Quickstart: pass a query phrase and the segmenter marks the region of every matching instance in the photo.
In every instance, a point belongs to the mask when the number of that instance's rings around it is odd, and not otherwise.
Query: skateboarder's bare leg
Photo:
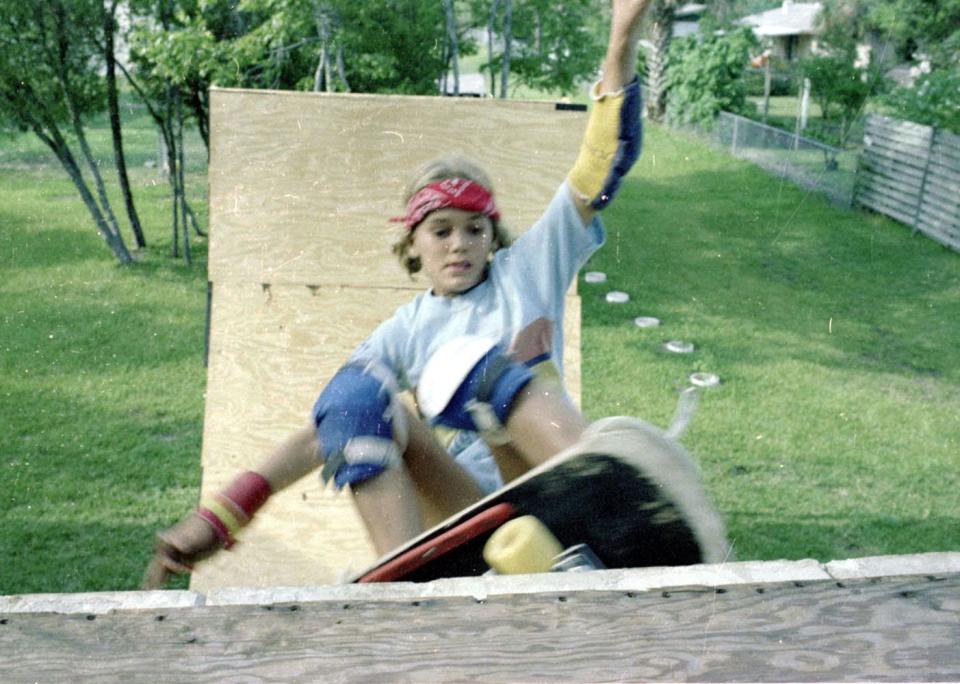
[[[377,553],[383,554],[422,532],[424,528],[420,513],[417,490],[409,473],[405,467],[397,467],[384,471],[377,476],[352,485],[351,490],[355,504]]]
[[[589,424],[576,407],[572,405],[562,390],[552,382],[534,379],[521,392],[515,401],[505,426],[510,439],[507,444],[490,445],[505,482],[510,481],[577,442]]]
[[[483,491],[465,469],[453,459],[437,440],[433,432],[427,425],[408,410],[408,445],[403,456],[406,467],[416,486],[421,506],[422,515],[426,525],[431,526],[476,502],[483,496]]]

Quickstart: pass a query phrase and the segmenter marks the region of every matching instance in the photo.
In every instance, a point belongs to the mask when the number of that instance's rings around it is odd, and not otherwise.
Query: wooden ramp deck
[[[76,595],[41,595],[0,598],[0,655],[4,682],[65,681],[365,682],[842,681],[960,681],[960,552],[819,563],[812,561],[759,563],[447,580],[423,584],[234,589],[194,592],[140,592]]]
[[[215,89],[211,91],[209,294],[210,300],[209,345],[202,456],[202,491],[218,491],[239,471],[255,467],[284,438],[307,423],[311,406],[325,383],[378,324],[427,287],[425,279],[410,279],[389,250],[401,231],[387,219],[402,213],[402,191],[410,173],[424,162],[446,153],[463,153],[489,170],[510,231],[517,236],[541,215],[575,160],[587,113],[551,103],[376,95],[354,95]],[[376,558],[350,497],[334,495],[313,473],[275,496],[243,533],[243,544],[202,564],[192,576],[190,587],[201,592],[241,582],[254,586],[313,585],[334,582],[347,571],[363,568]],[[566,388],[576,402],[580,392],[580,301],[574,288],[568,293],[564,320]]]

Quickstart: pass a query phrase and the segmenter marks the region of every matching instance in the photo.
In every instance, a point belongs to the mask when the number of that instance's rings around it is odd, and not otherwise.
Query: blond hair
[[[470,159],[458,154],[450,154],[434,159],[417,168],[412,175],[405,189],[403,200],[405,206],[414,195],[429,184],[453,178],[463,178],[481,184],[493,193],[492,181],[486,171]],[[392,250],[408,273],[412,275],[420,271],[422,267],[421,258],[409,255],[415,229],[407,231],[393,246]],[[494,251],[512,244],[512,238],[501,220],[493,220],[493,239]]]

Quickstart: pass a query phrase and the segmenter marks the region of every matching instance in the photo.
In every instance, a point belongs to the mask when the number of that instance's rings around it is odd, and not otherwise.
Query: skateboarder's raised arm
[[[642,21],[651,0],[613,0],[610,33],[601,79],[591,89],[592,108],[580,154],[568,178],[569,186],[584,224],[588,225],[596,212],[601,210],[611,201],[624,177],[639,156],[642,141],[640,85],[636,75],[637,48]]]

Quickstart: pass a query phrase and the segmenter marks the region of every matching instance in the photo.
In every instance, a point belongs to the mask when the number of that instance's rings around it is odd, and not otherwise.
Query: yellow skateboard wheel
[[[484,548],[483,555],[488,565],[500,574],[525,574],[551,571],[554,558],[563,551],[561,544],[541,521],[532,515],[527,515],[506,522],[491,535]]]

